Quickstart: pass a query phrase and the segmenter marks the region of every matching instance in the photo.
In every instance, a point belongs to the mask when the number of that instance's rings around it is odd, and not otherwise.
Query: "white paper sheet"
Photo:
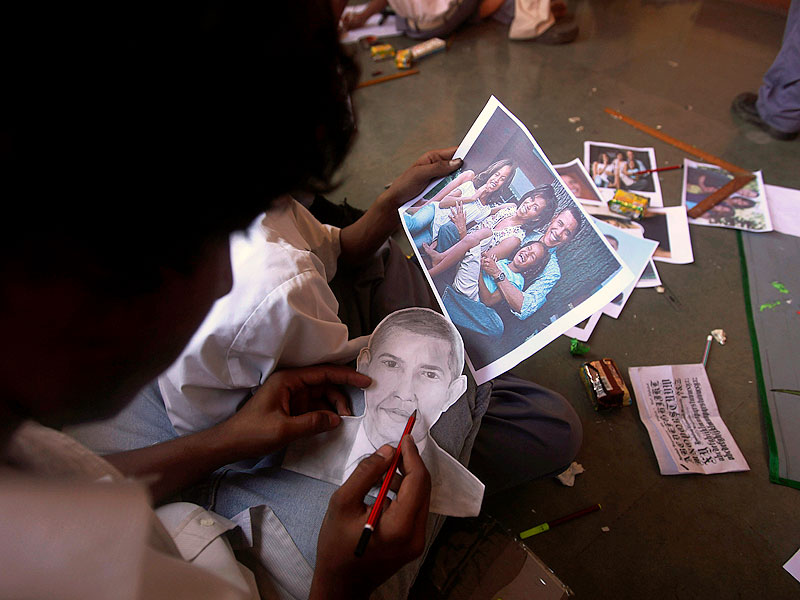
[[[430,431],[441,415],[457,402],[466,403],[467,377],[462,374],[464,362],[463,342],[456,328],[437,312],[426,308],[408,308],[391,313],[379,323],[369,340],[369,345],[360,351],[357,370],[372,377],[372,385],[363,391],[364,411],[361,416],[343,416],[340,426],[330,431],[296,440],[287,447],[282,464],[282,468],[338,485],[343,484],[361,460],[385,444],[396,445],[412,412],[417,410],[417,418],[412,432],[421,457],[431,476],[430,512],[453,516],[475,516],[479,513],[484,491],[483,483],[437,444]],[[357,398],[351,396],[355,408]]]
[[[647,429],[659,466],[662,475],[688,474],[710,474],[749,470],[749,466],[719,414],[705,368],[702,364],[670,365],[629,368],[629,374],[641,419]]]
[[[397,36],[401,35],[396,22],[396,17],[393,15],[387,16],[382,24],[380,22],[383,16],[379,13],[372,16],[368,19],[366,25],[361,28],[347,31],[341,38],[341,43],[352,43],[357,42],[360,38],[368,36],[374,36],[380,38]],[[344,9],[344,14],[351,12],[356,12],[362,10],[364,6],[349,6]]]
[[[800,550],[798,550],[783,566],[783,568],[793,576],[796,580],[800,581]]]
[[[800,237],[800,190],[766,184],[765,190],[773,227],[774,231],[786,234]]]

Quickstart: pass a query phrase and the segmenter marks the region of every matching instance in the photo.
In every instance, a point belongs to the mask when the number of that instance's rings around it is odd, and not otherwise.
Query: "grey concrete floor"
[[[584,426],[584,443],[577,460],[586,470],[571,489],[551,480],[530,483],[487,502],[486,510],[514,533],[599,501],[604,510],[527,540],[528,546],[581,598],[798,598],[800,586],[781,566],[800,546],[800,491],[769,483],[767,448],[745,308],[735,231],[691,226],[695,262],[690,265],[657,264],[668,293],[637,289],[617,321],[603,316],[592,337],[590,358],[613,357],[626,374],[629,366],[699,362],[709,330],[720,327],[728,333],[728,344],[712,348],[707,371],[723,418],[751,466],[750,472],[709,476],[661,476],[648,437],[634,406],[601,415],[592,410],[577,375],[582,358],[569,355],[567,339],[562,337],[515,368],[514,373],[562,392],[575,406]],[[342,172],[344,184],[331,197],[365,209],[388,182],[427,149],[457,145],[491,94],[496,96],[525,123],[553,163],[582,157],[584,139],[654,147],[660,165],[681,163],[683,152],[608,116],[603,109],[608,106],[747,169],[762,169],[766,183],[800,188],[800,142],[774,142],[766,134],[736,121],[729,111],[731,99],[741,91],[755,90],[780,46],[785,15],[726,1],[573,0],[569,3],[582,30],[576,43],[558,47],[507,40],[507,27],[493,21],[473,24],[454,35],[450,49],[420,61],[420,74],[358,90],[354,95],[361,133]],[[680,204],[681,172],[661,174],[666,206]],[[362,50],[363,79],[377,69],[394,73],[393,64],[371,62]],[[412,46],[410,39],[394,38],[396,47]],[[579,115],[579,125],[567,120]]]

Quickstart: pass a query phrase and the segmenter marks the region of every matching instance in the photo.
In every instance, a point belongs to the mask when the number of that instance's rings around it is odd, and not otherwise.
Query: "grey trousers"
[[[778,130],[789,133],[800,131],[800,0],[792,0],[788,15],[781,48],[771,67],[765,74],[759,92],[756,106],[760,116],[766,123]]]

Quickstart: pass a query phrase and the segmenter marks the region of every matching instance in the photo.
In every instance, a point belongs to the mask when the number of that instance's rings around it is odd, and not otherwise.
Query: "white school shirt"
[[[158,515],[151,509],[145,487],[126,480],[112,465],[65,434],[28,421],[18,428],[0,454],[0,528],[4,541],[0,549],[0,598],[32,598],[98,600],[255,600],[260,598],[252,572],[238,562],[223,534],[236,526],[233,522],[198,506],[185,503],[163,505]],[[277,598],[277,591],[264,587],[264,598]]]
[[[231,292],[217,301],[178,359],[160,376],[158,382],[170,420],[179,434],[203,430],[231,416],[239,404],[276,369],[353,360],[368,341],[367,336],[350,340],[347,327],[337,316],[338,303],[328,283],[333,278],[340,253],[339,228],[320,223],[299,203],[287,196],[278,200],[267,213],[261,215],[244,231],[231,235],[231,260],[233,272],[233,286]]]

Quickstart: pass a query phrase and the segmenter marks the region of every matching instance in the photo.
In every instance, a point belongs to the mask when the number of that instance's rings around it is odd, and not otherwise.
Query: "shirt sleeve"
[[[324,266],[327,282],[331,281],[336,273],[338,259],[341,253],[340,238],[340,228],[319,222],[304,206],[295,201],[292,205],[296,227],[302,238],[296,241],[296,247],[301,248],[305,247],[318,257]]]
[[[547,295],[560,278],[560,269],[557,258],[555,253],[552,253],[550,259],[543,272],[523,293],[523,302],[520,312],[511,310],[519,319],[523,320],[528,318],[544,304]]]
[[[229,353],[228,360],[232,383],[239,387],[258,385],[268,376],[265,367],[270,369],[313,365],[328,362],[346,362],[355,358],[362,347],[366,345],[366,337],[350,340],[347,326],[338,318],[338,302],[324,277],[315,268],[300,273],[272,292],[247,320],[234,340]]]

